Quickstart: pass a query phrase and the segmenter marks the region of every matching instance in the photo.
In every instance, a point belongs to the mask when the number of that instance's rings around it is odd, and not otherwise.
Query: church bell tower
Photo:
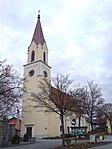
[[[50,77],[50,71],[51,67],[48,64],[48,50],[47,46],[43,33],[40,20],[40,15],[39,13],[37,23],[35,28],[31,43],[29,47],[28,48],[28,54],[27,63],[28,64],[24,65],[25,72],[24,70],[25,74],[25,78],[28,75],[33,81],[33,76],[35,75],[39,78],[44,76],[45,77],[50,79],[51,75]]]
[[[38,14],[38,17],[36,25],[33,36],[31,42],[30,46],[28,47],[28,51],[27,64],[24,65],[24,77],[26,80],[25,82],[24,80],[24,85],[27,92],[23,94],[23,99],[22,106],[23,104],[22,115],[22,134],[23,136],[26,132],[27,133],[32,137],[37,137],[48,136],[49,132],[48,127],[48,118],[46,113],[41,111],[41,110],[37,112],[36,110],[31,110],[31,107],[30,109],[32,102],[28,103],[28,99],[31,93],[38,93],[40,89],[39,88],[39,83],[41,80],[41,79],[45,78],[49,80],[51,79],[51,68],[48,64],[48,50],[47,46],[43,33],[41,25],[40,16],[40,14]],[[28,112],[25,112],[27,106],[29,107]]]

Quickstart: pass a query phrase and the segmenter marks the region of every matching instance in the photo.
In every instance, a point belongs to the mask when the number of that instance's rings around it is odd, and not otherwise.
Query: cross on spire
[[[38,12],[38,19],[40,19],[40,9]]]

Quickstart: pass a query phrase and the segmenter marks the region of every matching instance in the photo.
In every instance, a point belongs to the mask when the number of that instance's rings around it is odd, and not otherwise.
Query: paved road
[[[0,149],[45,149],[54,147],[61,146],[61,144],[62,144],[60,139],[55,139],[57,140],[50,139],[52,140],[48,139],[45,140],[41,139],[43,140],[38,140],[36,143],[24,145],[15,146],[11,147],[1,148]]]
[[[91,148],[92,149],[112,149],[112,143],[110,144],[104,145]]]
[[[46,149],[55,147],[60,146],[61,146],[62,143],[60,139],[54,139],[56,140],[51,139],[47,139],[43,140],[45,139],[39,139],[41,140],[37,140],[37,142],[33,144],[22,145],[16,146],[11,147],[1,148],[0,149]],[[112,143],[110,144],[104,145],[96,147],[90,148],[93,149],[112,149]]]

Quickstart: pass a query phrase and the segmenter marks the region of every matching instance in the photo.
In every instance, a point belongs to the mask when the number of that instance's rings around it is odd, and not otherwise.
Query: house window
[[[31,56],[31,62],[35,60],[35,51],[32,51]]]
[[[46,71],[44,71],[44,77],[47,78],[47,76],[48,76]]]
[[[46,62],[46,56],[44,51],[43,56],[43,61]]]

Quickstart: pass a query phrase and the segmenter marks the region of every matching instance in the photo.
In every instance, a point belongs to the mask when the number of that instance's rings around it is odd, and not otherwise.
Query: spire
[[[40,19],[40,9],[38,12],[38,18],[36,26],[34,32],[33,36],[32,41],[36,41],[35,42],[38,46],[39,43],[43,45],[45,42],[45,41],[42,29]]]

